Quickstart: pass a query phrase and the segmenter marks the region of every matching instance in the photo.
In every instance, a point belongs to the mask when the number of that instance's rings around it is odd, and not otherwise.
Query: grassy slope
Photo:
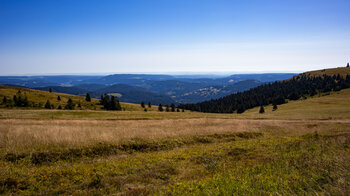
[[[345,89],[338,92],[332,92],[331,95],[321,96],[317,96],[303,100],[291,101],[287,104],[279,105],[277,111],[272,111],[272,105],[265,107],[265,114],[259,114],[260,107],[253,108],[248,110],[242,114],[233,114],[237,118],[243,118],[245,119],[250,118],[267,119],[339,119],[350,118],[350,89]]]
[[[350,88],[330,95],[291,102],[279,106],[278,110],[273,112],[271,106],[265,108],[266,114],[258,114],[258,108],[252,109],[240,115],[226,114],[205,114],[193,112],[177,113],[142,112],[78,111],[36,110],[16,110],[0,109],[0,132],[0,194],[37,194],[50,195],[59,194],[68,195],[107,194],[144,195],[148,194],[163,195],[336,195],[347,195],[350,191],[350,105],[349,100]],[[145,118],[163,120],[132,120]],[[101,120],[118,118],[127,120]],[[68,120],[47,120],[49,119],[64,119]],[[23,120],[21,118],[35,118]],[[268,118],[263,120],[255,118]]]
[[[303,73],[303,74],[313,76],[321,76],[325,74],[328,75],[335,75],[339,74],[344,77],[345,76],[348,74],[350,74],[350,68],[346,67],[341,67],[337,68],[333,68],[320,70],[311,71]]]
[[[97,110],[101,108],[101,106],[96,104],[100,101],[98,99],[94,99],[90,102],[86,102],[84,97],[73,95],[61,93],[52,92],[52,93],[44,91],[30,89],[10,86],[0,85],[0,102],[2,102],[3,97],[12,98],[20,90],[22,95],[27,96],[29,102],[34,102],[36,105],[40,103],[43,107],[48,99],[52,105],[53,103],[56,109],[60,104],[63,108],[67,102],[70,97],[76,105],[80,102],[82,109]],[[126,103],[121,103],[122,108],[123,108],[127,111],[143,111],[143,108],[136,104]],[[61,101],[57,101],[57,96],[61,96]],[[153,106],[150,110],[157,110],[156,106]],[[0,105],[0,107],[5,107],[4,105]]]

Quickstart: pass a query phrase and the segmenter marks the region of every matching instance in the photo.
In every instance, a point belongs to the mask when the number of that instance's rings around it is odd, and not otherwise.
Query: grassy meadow
[[[105,111],[97,109],[65,110],[4,108],[0,108],[0,193],[6,195],[348,195],[350,191],[350,89],[334,92],[329,95],[294,101],[279,106],[274,112],[271,106],[266,106],[264,115],[258,113],[259,107],[249,110],[242,114],[210,114],[186,111],[182,112],[156,112],[157,106],[145,113],[139,105],[130,104],[134,109],[123,111]]]

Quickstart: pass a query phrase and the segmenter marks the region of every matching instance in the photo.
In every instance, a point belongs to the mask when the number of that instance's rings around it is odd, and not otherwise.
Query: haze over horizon
[[[110,0],[96,1],[70,0],[35,1],[1,0],[0,5],[0,75],[87,74],[128,73],[236,73],[297,72],[343,66],[350,60],[350,1],[346,0],[289,0],[281,2],[276,0],[218,1],[205,0],[197,1],[176,0],[166,1],[159,0],[145,1],[130,0],[126,1],[114,1]]]

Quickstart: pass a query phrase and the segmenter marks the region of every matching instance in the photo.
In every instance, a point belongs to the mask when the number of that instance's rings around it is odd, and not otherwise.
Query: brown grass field
[[[350,191],[350,88],[340,91],[279,105],[277,111],[272,111],[272,106],[266,106],[264,115],[258,113],[259,108],[253,108],[240,115],[236,114],[208,114],[188,111],[182,112],[157,112],[154,105],[153,111],[143,112],[141,106],[130,104],[133,111],[104,111],[91,109],[67,111],[61,110],[0,108],[0,194],[9,195],[349,195]]]

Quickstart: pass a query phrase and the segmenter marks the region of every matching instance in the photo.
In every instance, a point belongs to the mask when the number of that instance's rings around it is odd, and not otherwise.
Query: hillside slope
[[[261,114],[259,112],[260,107],[256,107],[248,110],[241,114],[233,114],[233,118],[250,119],[290,119],[288,120],[297,119],[325,119],[350,119],[350,89],[344,89],[337,92],[332,92],[328,95],[314,96],[316,97],[292,101],[287,102],[289,103],[283,104],[278,106],[277,110],[273,111],[273,106],[269,105],[264,107],[265,113]]]
[[[97,110],[101,109],[101,105],[98,105],[99,101],[98,99],[93,99],[89,102],[85,101],[85,97],[80,96],[54,92],[49,92],[24,88],[10,86],[0,85],[0,108],[6,108],[7,106],[3,102],[3,98],[12,99],[15,94],[16,96],[20,90],[20,95],[27,98],[29,102],[29,108],[43,108],[48,99],[52,105],[53,104],[55,109],[59,106],[64,107],[66,104],[69,98],[72,99],[73,103],[77,105],[75,109],[82,109]],[[129,111],[144,111],[138,104],[124,103],[120,103],[123,109]],[[81,108],[77,107],[80,102]],[[6,104],[10,107],[12,107],[11,104]],[[61,100],[57,100],[59,95]]]
[[[298,75],[290,79],[263,85],[257,87],[241,93],[232,94],[222,98],[203,102],[195,104],[189,104],[181,105],[180,107],[185,109],[203,112],[220,113],[234,113],[232,112],[242,113],[246,110],[259,106],[272,104],[277,105],[283,104],[291,100],[296,100],[310,96],[312,97],[318,94],[322,94],[348,88],[350,87],[350,75],[347,73],[350,72],[350,68],[336,68],[338,69],[320,70],[321,71],[308,72]]]

